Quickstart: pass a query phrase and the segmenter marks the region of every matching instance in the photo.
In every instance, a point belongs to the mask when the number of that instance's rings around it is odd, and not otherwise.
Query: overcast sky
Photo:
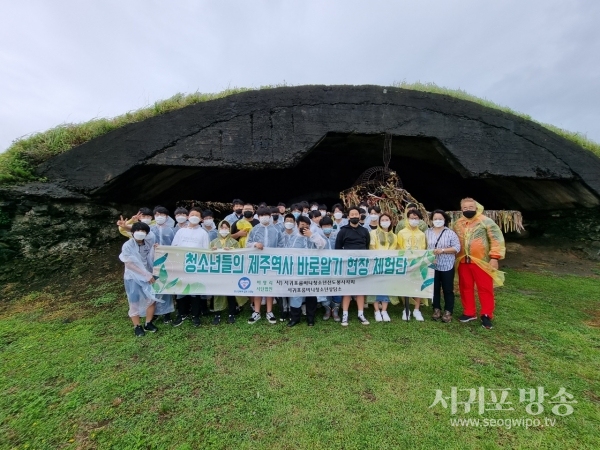
[[[18,0],[0,2],[0,151],[4,150],[18,137],[66,123],[118,115],[169,97],[178,92],[215,92],[230,87],[256,87],[269,84],[389,84],[403,80],[429,82],[451,88],[457,88],[531,115],[534,119],[584,134],[600,142],[600,0],[396,0],[176,1],[149,0],[41,1]]]

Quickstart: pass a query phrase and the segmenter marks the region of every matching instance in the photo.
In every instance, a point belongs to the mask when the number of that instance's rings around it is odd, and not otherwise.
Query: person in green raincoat
[[[221,321],[221,311],[228,309],[228,323],[231,324],[235,323],[235,317],[239,312],[239,307],[248,301],[248,297],[220,296],[215,296],[214,303],[215,316],[212,322],[213,325],[218,325]],[[231,225],[226,221],[224,220],[219,223],[217,231],[218,236],[210,242],[209,247],[212,250],[229,250],[241,248],[239,242],[231,236]]]

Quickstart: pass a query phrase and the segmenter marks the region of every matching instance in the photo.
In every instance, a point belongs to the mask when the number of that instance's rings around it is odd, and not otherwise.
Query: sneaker
[[[411,316],[411,312],[409,311],[408,310],[408,315],[407,317],[406,309],[403,309],[402,320],[405,321],[409,321]]]
[[[178,315],[176,318],[172,323],[174,327],[177,327],[181,325],[187,318],[187,316],[184,316]]]
[[[482,315],[481,317],[482,327],[486,329],[492,329],[493,327],[492,322],[489,316],[487,315]]]
[[[477,316],[469,316],[464,314],[460,316],[459,321],[463,323],[466,323],[477,319]]]
[[[331,317],[332,311],[330,307],[326,306],[325,312],[323,316],[323,320],[326,321],[330,319]]]
[[[236,321],[235,315],[229,315],[228,318],[228,324],[234,324]]]
[[[254,312],[251,316],[249,320],[248,319],[248,324],[253,324],[260,320],[261,318],[261,317],[260,313],[258,313]]]
[[[145,332],[141,325],[136,325],[134,329],[134,333],[136,337],[141,337],[145,335]]]
[[[448,311],[444,311],[444,313],[441,320],[445,323],[450,323],[452,320],[452,313]]]
[[[276,324],[277,322],[277,320],[273,312],[267,312],[266,314],[266,318],[269,323],[272,324]]]
[[[215,315],[211,323],[213,325],[219,325],[221,321],[221,317],[218,313],[217,315]]]
[[[381,322],[382,320],[382,315],[380,311],[375,311],[374,317],[376,322]]]
[[[432,320],[437,321],[439,321],[442,315],[441,311],[439,308],[435,308],[432,316]]]
[[[170,324],[172,321],[171,314],[169,313],[163,315],[163,324]]]
[[[285,310],[281,312],[280,321],[287,321],[289,319],[289,315],[290,315],[289,311]]]
[[[363,316],[358,316],[358,318],[359,322],[363,325],[368,325],[370,324],[368,320]]]
[[[418,321],[424,321],[424,319],[420,310],[413,310],[413,317]]]
[[[145,323],[144,330],[149,332],[154,333],[158,331],[158,328],[151,322]]]
[[[335,322],[340,322],[341,320],[340,316],[339,315],[339,309],[338,307],[334,307],[332,311],[333,318]]]
[[[196,327],[200,327],[201,324],[200,319],[198,316],[193,316],[191,321],[193,326]]]
[[[381,314],[383,322],[391,322],[391,320],[389,315],[387,311],[382,311]]]
[[[341,320],[341,325],[344,326],[348,326],[349,324],[348,320],[348,316],[343,316]]]

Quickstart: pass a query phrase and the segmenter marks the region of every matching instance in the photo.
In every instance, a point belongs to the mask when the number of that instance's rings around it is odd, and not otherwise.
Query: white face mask
[[[229,230],[227,229],[221,229],[220,228],[219,233],[222,237],[227,237],[225,236],[229,235]]]
[[[260,218],[259,216],[259,220],[262,225],[268,225],[270,222],[270,216],[261,216]]]
[[[185,223],[187,220],[187,216],[183,215],[179,215],[177,216],[176,217],[176,221],[181,224],[181,223]]]
[[[443,227],[445,223],[446,222],[442,219],[440,220],[433,220],[433,223],[434,227]]]
[[[167,218],[166,216],[156,216],[155,219],[156,223],[160,225],[164,224],[166,222]]]
[[[148,218],[144,218],[139,221],[146,224],[150,224],[152,219]]]
[[[325,217],[326,215],[326,211],[321,210],[320,213],[321,213],[321,217]]]
[[[379,218],[380,217],[376,214],[372,214],[374,215],[370,215],[370,220],[373,221],[377,221]]]
[[[188,220],[189,220],[190,223],[195,225],[199,223],[200,221],[200,217],[196,216],[190,216]]]
[[[214,225],[214,220],[212,219],[205,219],[203,222],[204,226],[209,227],[213,227]]]
[[[392,224],[391,223],[390,221],[381,221],[381,227],[385,229],[390,228],[388,227]]]
[[[343,213],[339,212],[334,213],[333,215],[336,220],[340,220],[343,216]]]
[[[146,232],[142,231],[137,231],[133,233],[133,237],[137,240],[143,240],[145,239],[147,235]]]
[[[284,225],[285,228],[289,230],[293,229],[295,226],[296,225],[292,222],[285,222]]]
[[[319,208],[315,206],[314,206],[310,208],[311,211],[316,210]]]
[[[418,219],[409,219],[409,223],[411,227],[418,227],[420,220]]]

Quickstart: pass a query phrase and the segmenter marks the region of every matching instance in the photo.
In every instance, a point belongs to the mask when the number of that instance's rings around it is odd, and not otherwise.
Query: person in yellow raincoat
[[[421,212],[416,209],[408,210],[405,228],[401,229],[397,235],[397,248],[401,250],[427,250],[427,245],[425,233],[418,228],[423,219]],[[417,321],[424,321],[420,308],[421,304],[428,305],[428,299],[416,298],[412,298],[410,302],[414,304],[412,315]],[[402,320],[410,320],[410,312],[407,314],[406,310],[404,310]]]
[[[378,228],[370,232],[370,250],[395,250],[397,247],[397,236],[392,230],[392,220],[390,215],[384,212],[378,217]],[[379,296],[367,296],[367,302],[372,302],[374,307],[374,314],[376,322],[390,322],[391,320],[387,311],[388,305],[391,301],[395,304],[400,303],[397,297],[390,298],[389,296],[377,295]]]
[[[482,326],[487,329],[491,329],[495,304],[493,287],[502,286],[504,282],[504,273],[498,270],[498,260],[504,259],[506,251],[504,237],[498,225],[494,221],[483,214],[484,207],[471,198],[464,198],[461,202],[462,217],[455,222],[454,229],[460,240],[461,248],[457,256],[457,270],[459,278],[459,288],[463,310],[463,314],[459,320],[464,323],[477,319],[474,288],[476,285],[479,297]]]
[[[213,325],[218,325],[221,321],[221,313],[227,305],[228,311],[228,323],[231,324],[235,323],[235,316],[239,313],[238,305],[242,305],[248,301],[248,297],[219,296],[215,296],[214,303],[215,316],[212,322]],[[212,250],[230,250],[240,248],[240,243],[231,236],[231,225],[226,221],[224,220],[219,223],[217,230],[219,236],[210,242],[209,247]]]
[[[243,207],[243,217],[231,225],[232,237],[238,240],[241,249],[246,247],[247,238],[250,233],[251,229],[259,223],[259,221],[253,218],[254,214],[254,208],[252,204],[246,203]]]

